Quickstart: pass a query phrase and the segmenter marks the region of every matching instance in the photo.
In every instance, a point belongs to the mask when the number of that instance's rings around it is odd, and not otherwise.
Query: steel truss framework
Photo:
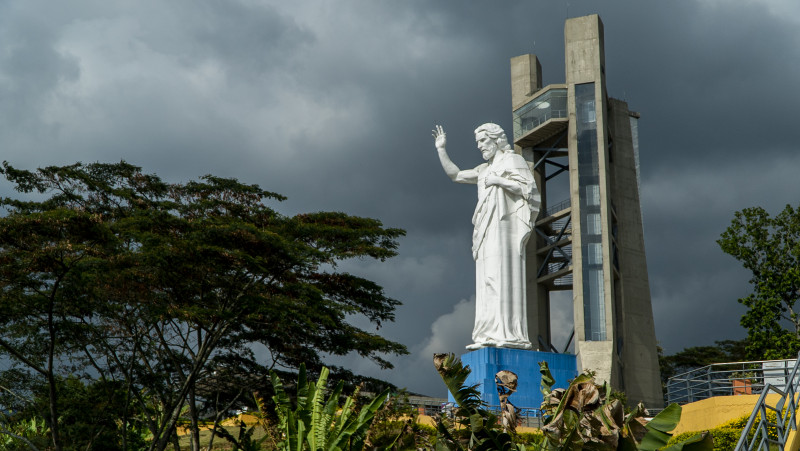
[[[572,268],[571,207],[568,199],[545,209],[542,219],[537,221],[534,228],[536,234],[544,240],[545,246],[539,248],[536,252],[545,253],[537,272],[537,283],[547,283],[550,290],[572,290]],[[570,166],[554,159],[566,157],[568,153],[566,146],[566,130],[554,139],[549,147],[534,147],[534,171],[542,170],[545,183],[565,172],[567,173]],[[547,174],[547,165],[556,168],[553,172]]]

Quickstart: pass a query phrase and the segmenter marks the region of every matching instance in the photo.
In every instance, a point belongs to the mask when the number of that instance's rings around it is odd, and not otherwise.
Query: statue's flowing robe
[[[532,348],[528,335],[525,290],[525,250],[541,200],[532,173],[523,157],[510,151],[498,151],[491,163],[481,165],[470,171],[465,171],[459,182],[466,183],[478,183],[478,201],[473,217],[473,257],[476,263],[476,317],[472,336],[474,344],[467,348],[473,349],[485,346]],[[518,186],[523,195],[516,194],[499,186],[485,187],[486,177],[491,174],[497,175]]]

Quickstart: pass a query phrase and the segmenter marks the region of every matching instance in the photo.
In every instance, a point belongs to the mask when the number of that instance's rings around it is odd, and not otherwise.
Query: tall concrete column
[[[540,335],[550,348],[549,295],[552,290],[572,289],[575,348],[579,370],[592,369],[600,381],[607,381],[616,389],[625,391],[631,402],[643,401],[647,406],[663,406],[639,201],[634,135],[631,131],[639,114],[629,111],[627,103],[607,97],[603,25],[598,15],[567,19],[565,26],[565,84],[542,87],[541,66],[534,55],[524,55],[511,59],[512,91],[516,147],[529,162],[542,195],[542,212],[537,222],[538,234],[531,238],[527,254],[527,292],[530,336],[532,343]],[[569,175],[569,203],[547,211],[548,201],[547,183],[561,171]],[[544,163],[552,163],[558,169],[548,175]],[[567,158],[561,166],[553,158]]]

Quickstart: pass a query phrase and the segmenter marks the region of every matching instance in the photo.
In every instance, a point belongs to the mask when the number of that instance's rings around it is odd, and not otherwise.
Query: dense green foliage
[[[408,420],[384,421],[376,418],[371,425],[368,437],[370,446],[379,449],[392,449],[390,445],[395,444],[395,449],[402,450],[431,449],[435,448],[437,431],[434,427]]]
[[[389,397],[381,409],[377,411],[368,433],[369,446],[379,448],[385,448],[394,443],[397,449],[403,450],[410,449],[430,449],[434,447],[436,439],[436,428],[418,422],[419,414],[418,408],[410,404],[408,393],[404,390],[400,390]]]
[[[781,213],[772,217],[761,207],[748,208],[736,213],[730,225],[717,242],[723,251],[740,261],[744,268],[752,272],[751,283],[754,291],[748,296],[738,300],[748,308],[740,323],[748,330],[747,351],[748,358],[753,360],[794,358],[800,350],[800,306],[796,305],[800,297],[800,210],[787,205]]]
[[[525,432],[517,433],[514,437],[516,443],[523,445],[527,447],[533,445],[537,445],[543,441],[543,432],[536,430],[533,432]]]
[[[125,162],[115,164],[78,164],[27,171],[4,164],[1,173],[22,193],[19,198],[2,198],[0,205],[7,213],[0,218],[0,344],[0,358],[12,363],[0,375],[0,379],[14,382],[0,393],[0,407],[8,424],[37,416],[46,420],[52,449],[61,450],[69,441],[68,413],[60,400],[76,397],[62,384],[76,377],[91,391],[100,386],[101,396],[114,401],[107,411],[121,431],[118,447],[134,449],[125,437],[144,426],[150,433],[149,448],[161,450],[177,442],[176,427],[186,421],[194,437],[193,448],[197,450],[200,418],[220,419],[242,402],[242,395],[265,385],[269,368],[290,370],[305,362],[313,372],[322,370],[321,355],[355,352],[388,368],[384,355],[406,353],[404,346],[352,325],[351,318],[363,317],[375,327],[392,320],[398,302],[385,296],[380,285],[357,276],[337,271],[337,261],[352,258],[385,259],[395,255],[400,230],[382,227],[380,221],[330,212],[283,216],[264,203],[282,200],[282,196],[230,179],[208,176],[183,184],[168,183]],[[263,350],[259,360],[254,348]]]
[[[727,422],[710,430],[709,433],[713,436],[714,446],[714,451],[728,451],[734,449],[749,419],[749,414]],[[775,427],[777,417],[777,413],[773,411],[767,411],[768,433],[772,439],[777,439],[777,431]],[[689,431],[674,436],[669,442],[670,446],[698,433]],[[754,431],[750,431],[749,438],[752,439]],[[755,422],[758,422],[758,416]]]
[[[87,383],[75,377],[59,378],[56,386],[59,417],[64,450],[101,449],[111,451],[122,449],[123,435],[125,435],[124,443],[131,449],[146,449],[145,439],[150,435],[146,427],[140,422],[133,422],[124,429],[118,420],[122,411],[128,407],[130,417],[138,416],[137,405],[129,405],[123,383],[117,381],[97,380]],[[34,388],[36,395],[31,403],[17,414],[22,418],[36,418],[43,412],[48,412],[49,401],[45,387]]]

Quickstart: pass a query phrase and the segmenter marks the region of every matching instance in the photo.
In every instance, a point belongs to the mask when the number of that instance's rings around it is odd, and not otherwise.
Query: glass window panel
[[[592,301],[593,305],[593,318],[595,318],[595,324],[596,326],[594,331],[598,340],[605,340],[605,320],[604,297],[603,270],[591,270],[592,276],[590,278],[592,282],[594,294]]]
[[[567,118],[567,90],[564,88],[554,88],[546,91],[512,113],[514,127],[513,134],[515,140],[548,120],[555,118]]]
[[[600,206],[600,200],[599,185],[586,185],[586,206]]]
[[[599,243],[591,243],[588,245],[589,255],[588,263],[594,265],[602,264],[602,245]]]
[[[599,213],[591,213],[587,215],[587,229],[586,233],[589,235],[601,235],[601,218]]]
[[[576,122],[580,203],[581,239],[584,258],[582,271],[583,281],[583,289],[585,336],[588,340],[606,340],[605,311],[605,298],[602,266],[603,260],[601,238],[602,225],[600,211],[598,141],[597,143],[595,88],[595,83],[575,84]]]
[[[584,123],[592,123],[596,122],[596,113],[594,100],[587,102],[583,105],[584,109],[584,113],[583,120]]]

